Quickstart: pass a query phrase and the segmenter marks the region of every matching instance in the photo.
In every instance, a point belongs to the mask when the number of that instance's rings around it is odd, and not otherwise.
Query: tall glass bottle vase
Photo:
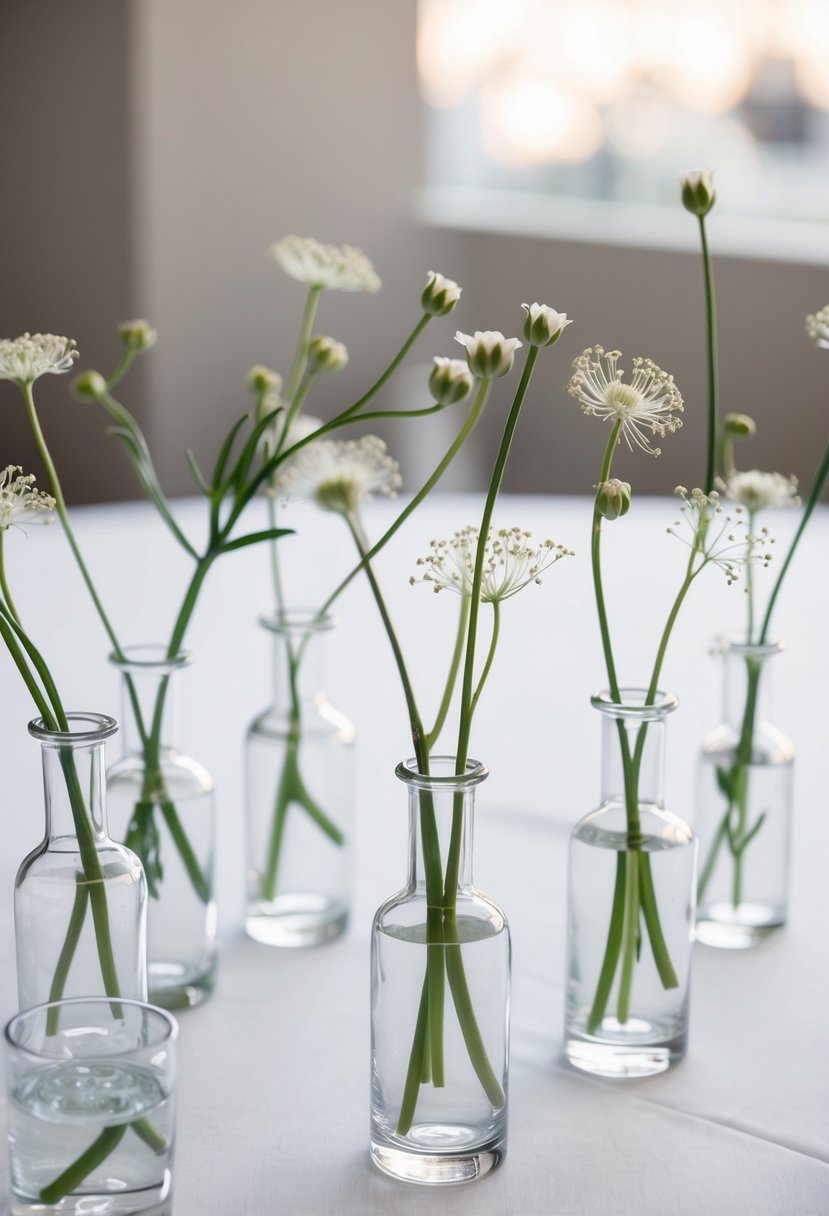
[[[695,830],[700,842],[700,866],[696,938],[704,944],[729,948],[752,947],[785,924],[787,911],[794,754],[793,744],[769,719],[771,659],[784,649],[780,640],[758,645],[724,637],[719,646],[723,659],[723,721],[703,741],[697,772],[695,818]]]
[[[570,847],[568,913],[568,955],[564,1050],[570,1062],[582,1070],[605,1076],[642,1076],[663,1071],[683,1058],[687,1042],[689,985],[694,919],[697,844],[687,823],[665,808],[663,791],[666,718],[678,703],[671,694],[657,693],[654,705],[646,706],[644,689],[621,689],[622,705],[604,693],[593,696],[592,703],[602,715],[602,773],[601,804],[573,828]]]
[[[43,842],[22,862],[16,878],[14,901],[19,1004],[21,1009],[66,997],[113,996],[147,1000],[146,943],[147,886],[138,857],[108,836],[106,811],[105,742],[119,729],[114,719],[98,714],[68,713],[69,732],[52,732],[39,718],[29,724],[29,733],[41,744],[45,806],[45,834]]]
[[[245,931],[255,940],[274,946],[310,946],[329,941],[342,933],[348,921],[350,894],[350,842],[353,814],[353,725],[327,700],[323,675],[323,640],[335,623],[332,617],[318,618],[312,611],[295,610],[260,619],[273,641],[273,703],[253,720],[246,735],[248,888]]]
[[[471,870],[475,790],[488,774],[484,766],[471,760],[464,775],[456,776],[454,757],[433,757],[429,774],[419,773],[413,759],[395,770],[409,790],[408,878],[405,887],[382,905],[375,916],[372,937],[371,990],[371,1155],[384,1172],[409,1182],[444,1184],[468,1182],[497,1167],[506,1150],[508,1050],[511,946],[507,921],[499,905],[474,887]]]
[[[186,651],[168,659],[164,646],[127,647],[123,660],[111,659],[122,675],[124,755],[108,772],[112,821],[118,836],[142,858],[149,886],[148,929],[148,976],[150,1001],[170,1010],[198,1005],[208,998],[214,987],[217,959],[217,917],[214,893],[215,808],[213,779],[199,763],[178,751],[178,680],[193,658]]]

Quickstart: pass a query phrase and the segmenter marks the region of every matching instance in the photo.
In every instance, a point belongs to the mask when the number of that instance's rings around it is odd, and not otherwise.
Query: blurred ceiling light
[[[624,155],[633,158],[644,158],[661,151],[668,146],[671,138],[673,118],[673,110],[663,95],[653,89],[643,89],[637,95],[626,98],[608,108],[606,118],[607,134],[610,145]]]
[[[687,14],[675,26],[671,60],[671,89],[678,100],[694,110],[704,113],[721,113],[733,107],[747,92],[751,83],[751,63],[738,28],[731,28],[713,16],[705,16],[695,11]]]
[[[487,75],[510,51],[513,43],[524,26],[524,0],[512,0],[508,5],[501,0],[419,0],[418,10],[417,59],[422,88],[426,100],[436,106],[453,106],[481,83]]]
[[[585,97],[567,86],[558,85],[547,79],[525,75],[520,72],[509,72],[486,84],[481,91],[482,136],[487,152],[498,161],[512,166],[527,166],[551,161],[576,162],[587,159],[597,151],[602,141],[602,122],[594,105]]]
[[[560,7],[543,0],[533,22],[524,29],[519,52],[521,69],[569,84],[588,94],[594,103],[601,104],[617,100],[629,92],[633,83],[634,60],[631,29],[620,6],[612,0],[582,0],[579,4]]]

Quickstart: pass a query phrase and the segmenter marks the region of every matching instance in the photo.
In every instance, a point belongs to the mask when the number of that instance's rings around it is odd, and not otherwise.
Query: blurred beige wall
[[[704,436],[704,338],[700,268],[694,255],[424,227],[413,220],[413,193],[423,182],[423,118],[414,70],[414,3],[255,0],[5,0],[0,17],[0,78],[8,112],[4,224],[1,331],[52,330],[77,337],[84,365],[110,366],[117,353],[113,326],[129,315],[146,315],[158,329],[161,341],[123,391],[146,428],[170,494],[192,492],[183,452],[188,445],[209,466],[223,432],[248,405],[242,378],[254,361],[288,371],[304,293],[264,256],[269,245],[288,232],[359,245],[370,254],[385,284],[378,296],[325,295],[317,327],[347,342],[352,358],[346,371],[321,383],[309,410],[325,414],[361,395],[412,326],[426,269],[439,269],[466,288],[458,313],[434,326],[413,357],[413,367],[385,397],[387,405],[418,401],[431,354],[460,354],[451,339],[455,328],[519,330],[521,301],[543,300],[577,318],[557,349],[544,353],[506,483],[510,489],[586,492],[596,477],[597,428],[562,391],[573,355],[594,341],[650,356],[673,373],[686,398],[685,431],[665,441],[663,460],[626,460],[624,474],[639,488],[658,493],[701,478]],[[718,257],[723,404],[756,415],[761,437],[751,449],[751,462],[808,477],[825,433],[825,362],[802,338],[802,316],[829,301],[827,269]],[[135,496],[132,479],[93,408],[69,404],[66,377],[53,377],[37,386],[72,501]],[[412,482],[445,443],[452,420],[444,416],[427,425],[403,424],[386,433]],[[456,487],[483,484],[511,385],[499,384],[483,428],[450,483]],[[13,389],[3,385],[6,425],[3,460],[35,465]],[[717,248],[716,214],[709,225]]]

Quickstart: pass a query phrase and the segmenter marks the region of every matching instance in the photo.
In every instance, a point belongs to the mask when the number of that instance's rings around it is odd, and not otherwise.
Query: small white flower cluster
[[[0,340],[0,379],[12,380],[22,385],[31,383],[43,374],[57,374],[69,371],[79,354],[74,339],[48,334],[33,334],[25,333],[17,338]]]
[[[312,238],[306,238],[290,235],[275,243],[268,251],[270,257],[291,277],[313,288],[331,290],[377,292],[382,284],[368,257],[360,250],[349,245],[324,245]]]
[[[487,603],[498,603],[511,597],[531,583],[541,584],[541,574],[565,556],[573,556],[572,551],[547,539],[539,545],[530,545],[531,533],[515,527],[496,531],[490,530],[486,543],[480,601]],[[438,540],[430,542],[431,554],[417,560],[418,567],[429,567],[421,578],[410,577],[411,586],[419,582],[430,583],[436,593],[444,589],[450,589],[463,596],[471,596],[479,534],[478,528],[468,526],[457,532],[448,540]]]
[[[795,476],[787,477],[777,472],[765,472],[755,469],[747,471],[734,473],[724,485],[725,493],[730,500],[743,506],[751,513],[770,507],[795,507],[800,505],[800,499],[797,493],[798,481]]]
[[[805,320],[806,332],[810,339],[819,347],[825,349],[829,348],[829,304],[815,314],[808,315]]]
[[[741,567],[755,564],[767,567],[773,557],[769,548],[774,542],[767,528],[763,528],[756,534],[748,533],[744,520],[737,517],[742,508],[737,505],[735,517],[725,514],[717,490],[707,494],[697,487],[690,491],[679,485],[674,492],[684,502],[680,510],[682,518],[666,529],[668,533],[701,555],[704,564],[711,562],[724,572],[728,585],[738,580]]]
[[[671,376],[647,358],[634,358],[631,383],[625,383],[622,378],[625,372],[617,366],[621,351],[606,352],[602,346],[597,345],[587,349],[573,361],[574,374],[567,386],[567,392],[578,400],[584,413],[600,417],[613,423],[620,421],[622,434],[631,450],[634,444],[647,453],[658,457],[662,450],[650,446],[644,431],[663,437],[679,429],[683,423],[674,415],[683,411],[683,399]]]
[[[309,499],[325,510],[353,517],[363,501],[375,494],[393,496],[402,483],[397,462],[388,455],[385,443],[378,436],[368,435],[356,440],[338,441],[322,440],[311,443],[287,460],[278,479],[278,489],[291,499]]]
[[[25,475],[21,466],[8,465],[0,473],[0,531],[5,531],[12,526],[18,527],[25,523],[38,523],[49,524],[53,522],[54,516],[55,499],[49,494],[34,488],[35,477],[33,474]]]

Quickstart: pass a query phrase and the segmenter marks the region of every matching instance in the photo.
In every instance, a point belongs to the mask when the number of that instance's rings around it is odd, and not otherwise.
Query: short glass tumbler
[[[124,1216],[141,1213],[165,1216],[171,1212],[174,1115],[176,1021],[162,1009],[129,1000],[79,998],[36,1006],[13,1017],[5,1029],[12,1216]]]

